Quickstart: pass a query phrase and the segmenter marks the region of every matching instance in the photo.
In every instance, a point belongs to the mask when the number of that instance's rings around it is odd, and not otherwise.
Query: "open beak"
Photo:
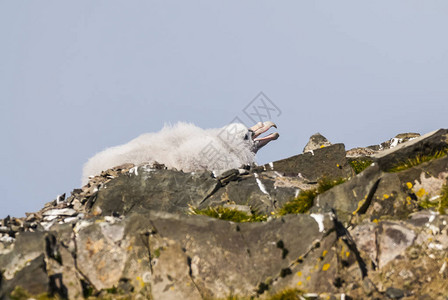
[[[268,136],[263,137],[259,137],[261,134],[267,131],[271,128],[273,127],[277,128],[276,124],[272,122],[268,121],[266,122],[260,122],[250,128],[250,130],[254,132],[253,136],[252,136],[254,143],[254,151],[255,153],[261,148],[270,142],[270,141],[278,139],[279,135],[277,132],[269,134]]]
[[[255,138],[259,136],[261,134],[267,131],[272,127],[273,127],[277,128],[276,124],[270,121],[266,121],[268,122],[259,122],[255,125],[250,128],[254,133],[253,137]]]

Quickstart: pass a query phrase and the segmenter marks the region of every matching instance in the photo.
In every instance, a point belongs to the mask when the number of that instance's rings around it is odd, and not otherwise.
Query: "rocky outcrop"
[[[332,145],[324,136],[319,133],[315,133],[317,134],[312,135],[303,150],[303,153],[310,152],[315,151],[313,150],[319,149],[325,147],[331,146]]]
[[[26,218],[7,217],[0,222],[0,299],[27,299],[31,297],[129,299],[225,299],[231,296],[243,299],[442,299],[448,292],[447,284],[448,218],[445,214],[448,207],[448,155],[448,131],[442,129],[423,136],[404,134],[381,146],[346,151],[343,144],[316,145],[316,136],[311,138],[312,149],[307,152],[262,166],[244,166],[240,169],[233,169],[216,176],[210,172],[187,173],[167,169],[162,165],[124,165],[105,171],[80,189],[75,189],[69,197],[59,196],[37,212],[27,214]],[[211,208],[224,208],[259,217],[259,222],[240,222],[218,219],[196,213]],[[303,201],[303,195],[313,195],[311,209],[305,214],[284,214],[279,212],[286,204]],[[365,162],[363,169],[354,168],[354,162]]]

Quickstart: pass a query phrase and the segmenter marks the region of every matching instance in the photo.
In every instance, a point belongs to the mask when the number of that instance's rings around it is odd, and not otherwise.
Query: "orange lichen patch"
[[[329,252],[326,250],[324,250],[322,254],[322,257],[326,257],[324,256]]]
[[[348,257],[350,256],[350,252],[348,251],[345,253],[347,258]]]
[[[408,189],[412,189],[413,186],[411,182],[407,182],[406,185]]]
[[[101,239],[97,241],[92,241],[89,237],[86,242],[86,249],[87,249],[89,253],[89,257],[91,257],[103,249],[104,243],[103,239]]]
[[[376,223],[380,222],[377,220],[379,219],[375,219],[371,222]]]
[[[383,199],[388,199],[390,196],[388,194],[384,194],[383,197]]]
[[[322,268],[322,271],[326,271],[330,268],[330,264],[324,264]]]

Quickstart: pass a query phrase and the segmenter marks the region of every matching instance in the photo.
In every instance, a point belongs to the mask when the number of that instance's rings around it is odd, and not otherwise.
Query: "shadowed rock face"
[[[357,175],[352,170],[343,144],[331,145],[262,166],[224,172],[218,178],[209,172],[187,173],[166,169],[163,165],[143,166],[125,165],[104,172],[82,188],[74,190],[66,200],[64,195],[49,203],[40,211],[28,214],[26,218],[7,218],[0,221],[0,299],[25,299],[44,295],[72,299],[87,297],[122,299],[134,298],[153,299],[224,299],[231,295],[246,298],[268,299],[281,293],[315,293],[319,299],[350,296],[354,299],[413,299],[418,296],[433,299],[448,294],[446,251],[448,247],[448,217],[443,213],[448,197],[444,194],[448,173],[448,157],[444,156],[395,173],[387,173],[391,167],[416,155],[427,155],[447,148],[448,130],[440,130],[421,137],[407,135],[394,147],[384,150],[379,147],[355,153],[371,160],[373,164]],[[346,178],[345,182],[318,194],[310,211],[304,214],[278,215],[279,209],[306,190],[317,189],[323,177],[330,179]],[[200,209],[225,206],[254,214],[270,216],[265,222],[237,223],[189,213],[192,207]]]
[[[334,178],[343,178],[350,177],[354,174],[347,161],[346,157],[345,146],[342,144],[337,144],[326,147],[316,149],[306,153],[297,155],[292,157],[273,162],[272,164],[265,165],[266,170],[271,170],[283,173],[289,176],[300,176],[312,182],[316,181],[323,176]]]

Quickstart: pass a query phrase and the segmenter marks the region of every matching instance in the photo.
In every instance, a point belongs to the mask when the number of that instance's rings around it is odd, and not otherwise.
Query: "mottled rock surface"
[[[443,129],[424,135],[402,134],[376,147],[363,147],[346,151],[343,144],[328,145],[320,136],[313,136],[308,152],[265,165],[228,170],[216,176],[211,172],[186,173],[167,169],[162,165],[124,165],[105,171],[80,189],[75,189],[68,198],[63,195],[48,203],[38,212],[28,213],[26,218],[8,217],[0,221],[0,299],[58,298],[65,299],[224,299],[232,296],[244,299],[445,299],[447,294],[448,251],[448,181],[448,130]],[[231,208],[249,215],[262,216],[261,222],[233,222],[191,213],[197,210],[220,207]],[[316,195],[308,213],[280,215],[280,208],[311,194]],[[354,159],[368,162],[358,175],[352,167]],[[395,166],[417,160],[401,171],[390,172]],[[340,184],[322,188],[323,182]]]
[[[309,152],[311,151],[332,145],[324,136],[319,133],[315,133],[317,134],[312,135],[303,150],[303,153]]]

